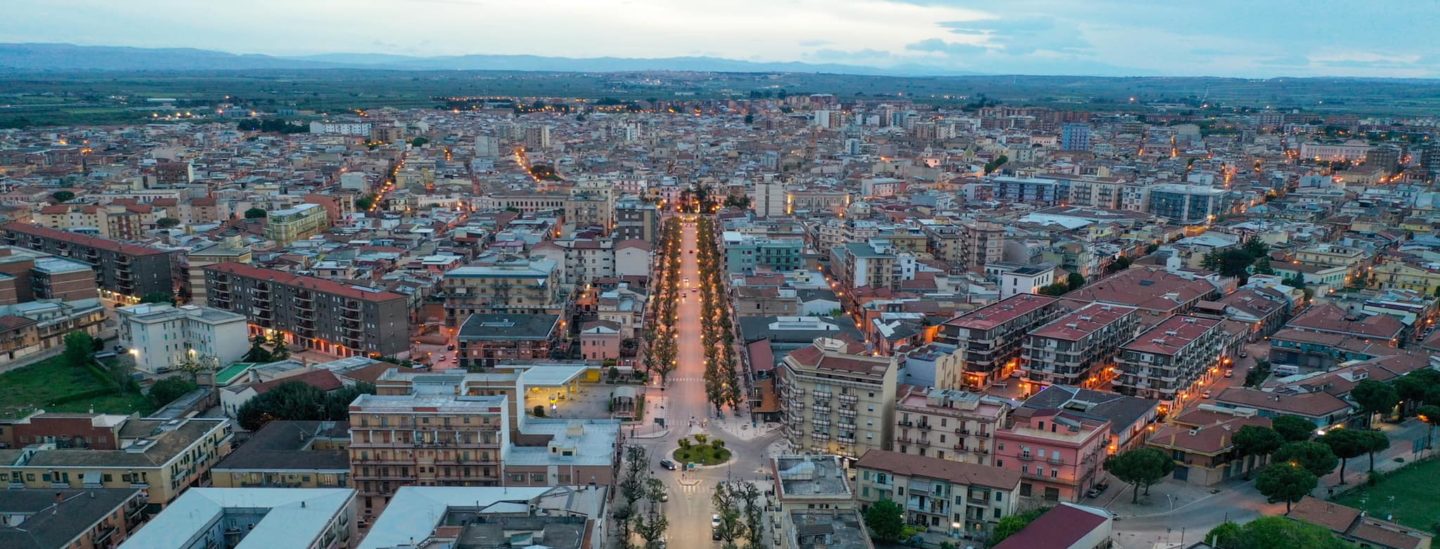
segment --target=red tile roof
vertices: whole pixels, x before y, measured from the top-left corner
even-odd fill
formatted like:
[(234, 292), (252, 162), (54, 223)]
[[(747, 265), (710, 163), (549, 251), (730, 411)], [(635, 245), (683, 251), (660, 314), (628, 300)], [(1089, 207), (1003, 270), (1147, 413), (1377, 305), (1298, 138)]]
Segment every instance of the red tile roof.
[(871, 449), (865, 453), (857, 463), (858, 467), (889, 472), (899, 476), (919, 477), (945, 480), (955, 484), (976, 485), (1007, 490), (1015, 490), (1021, 481), (1019, 472), (992, 466), (954, 461), (941, 458), (906, 454), (875, 449)]
[(265, 393), (284, 383), (293, 382), (300, 382), (317, 388), (322, 391), (327, 392), (338, 389), (344, 385), (330, 370), (314, 370), (304, 373), (260, 383), (252, 386), (257, 395)]
[(1122, 349), (1154, 354), (1173, 355), (1177, 353), (1184, 347), (1220, 324), (1220, 320), (1178, 315), (1169, 318), (1138, 336), (1129, 343), (1125, 344)]
[(1137, 309), (1131, 307), (1093, 303), (1066, 314), (1046, 325), (1031, 332), (1031, 336), (1071, 341), (1077, 341), (1092, 333), (1119, 321)]
[(989, 330), (1027, 314), (1055, 303), (1056, 298), (1032, 294), (1018, 294), (995, 303), (980, 308), (950, 320), (945, 324), (976, 330)]
[(20, 222), (12, 222), (4, 225), (0, 228), (8, 232), (23, 234), (58, 240), (102, 250), (111, 251), (131, 256), (145, 256), (171, 253), (165, 250), (143, 246), (123, 243), (115, 240), (101, 238)]
[(1288, 327), (1305, 330), (1345, 334), (1385, 340), (1397, 338), (1404, 328), (1404, 324), (1397, 319), (1388, 315), (1378, 314), (1365, 317), (1351, 316), (1343, 309), (1335, 305), (1322, 303), (1313, 306), (1287, 323)]
[(1023, 529), (1002, 541), (993, 549), (1067, 549), (1110, 520), (1102, 509), (1088, 510), (1077, 505), (1062, 502), (1033, 521)]
[(228, 262), (205, 266), (206, 271), (213, 271), (307, 289), (314, 291), (362, 301), (381, 302), (406, 298), (399, 294), (383, 291), (368, 291), (352, 286), (320, 278), (296, 275), (288, 272), (261, 268), (239, 263)]

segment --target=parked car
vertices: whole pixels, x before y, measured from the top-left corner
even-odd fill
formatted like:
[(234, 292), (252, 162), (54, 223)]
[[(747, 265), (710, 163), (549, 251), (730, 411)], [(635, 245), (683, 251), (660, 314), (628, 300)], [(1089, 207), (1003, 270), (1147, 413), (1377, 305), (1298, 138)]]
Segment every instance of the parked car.
[(712, 540), (717, 540), (721, 539), (719, 528), (721, 523), (720, 518), (718, 514), (713, 514), (711, 523), (712, 527)]
[(1248, 352), (1242, 349), (1238, 354), (1239, 358), (1244, 358), (1248, 357)]
[(1207, 399), (1213, 398), (1212, 397), (1212, 391), (1208, 389), (1207, 389), (1202, 392), (1202, 398)]
[(1233, 373), (1233, 369), (1227, 369), (1226, 371), (1225, 369), (1224, 377), (1228, 378), (1232, 378), (1234, 374)]
[(667, 459), (662, 459), (659, 464), (665, 469), (673, 471), (678, 469), (677, 465), (674, 461)]
[(1097, 487), (1093, 487), (1086, 492), (1085, 496), (1092, 499), (1097, 497), (1103, 492)]

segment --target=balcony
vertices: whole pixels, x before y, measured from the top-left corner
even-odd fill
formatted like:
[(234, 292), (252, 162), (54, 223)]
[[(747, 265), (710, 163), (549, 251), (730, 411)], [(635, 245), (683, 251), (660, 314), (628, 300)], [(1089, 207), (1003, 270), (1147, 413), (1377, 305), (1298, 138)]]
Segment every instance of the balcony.
[(851, 394), (842, 394), (838, 396), (842, 403), (853, 404), (858, 402), (858, 396)]
[(916, 426), (921, 430), (923, 430), (927, 431), (931, 429), (931, 425), (927, 423), (920, 423), (920, 424)]
[(823, 414), (830, 414), (831, 410), (830, 406), (826, 405), (815, 404), (813, 407), (814, 413)]
[(1032, 461), (1034, 457), (1028, 453), (1023, 453), (1016, 457), (1021, 461)]
[(814, 394), (814, 398), (818, 401), (822, 400), (829, 401), (833, 397), (833, 393), (817, 391)]
[(856, 410), (849, 408), (841, 407), (838, 411), (841, 416), (853, 419), (856, 415)]

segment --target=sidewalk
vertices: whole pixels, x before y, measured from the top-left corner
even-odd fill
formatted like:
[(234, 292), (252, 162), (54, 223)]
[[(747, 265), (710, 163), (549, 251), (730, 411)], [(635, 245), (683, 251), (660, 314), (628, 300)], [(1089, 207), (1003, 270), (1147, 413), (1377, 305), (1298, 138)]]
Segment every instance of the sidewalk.
[(753, 428), (751, 422), (748, 418), (740, 418), (728, 417), (723, 420), (711, 420), (712, 424), (718, 427), (725, 433), (742, 441), (750, 441), (767, 435), (780, 428), (780, 423), (765, 423)]
[(1145, 489), (1141, 487), (1138, 503), (1131, 503), (1133, 486), (1114, 479), (1110, 479), (1110, 485), (1106, 492), (1094, 499), (1078, 502), (1083, 505), (1089, 505), (1106, 508), (1125, 518), (1146, 516), (1173, 512), (1201, 502), (1226, 490), (1233, 490), (1247, 483), (1240, 481), (1228, 481), (1209, 487), (1200, 486), (1168, 478), (1151, 486), (1149, 496), (1145, 495)]

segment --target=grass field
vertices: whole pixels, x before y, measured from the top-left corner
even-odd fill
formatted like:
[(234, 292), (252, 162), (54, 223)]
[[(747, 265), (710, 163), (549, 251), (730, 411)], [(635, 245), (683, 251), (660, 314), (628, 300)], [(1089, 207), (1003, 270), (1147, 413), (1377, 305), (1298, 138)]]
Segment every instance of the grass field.
[(708, 443), (701, 445), (692, 445), (686, 448), (675, 449), (672, 457), (681, 464), (692, 463), (699, 465), (718, 465), (729, 461), (732, 452), (725, 448), (716, 448)]
[(14, 417), (35, 409), (42, 409), (53, 412), (88, 412), (93, 406), (94, 412), (127, 414), (133, 412), (150, 413), (154, 408), (146, 397), (135, 393), (118, 394), (112, 393), (97, 397), (54, 405), (54, 400), (83, 392), (104, 389), (105, 385), (88, 370), (69, 366), (61, 356), (50, 359), (5, 373), (0, 375), (0, 417)]
[(1440, 480), (1440, 459), (1429, 459), (1410, 466), (1391, 475), (1375, 487), (1363, 486), (1334, 497), (1333, 502), (1368, 511), (1370, 515), (1383, 518), (1391, 514), (1395, 522), (1429, 532), (1434, 532), (1434, 525), (1440, 522), (1440, 507), (1434, 504)]

